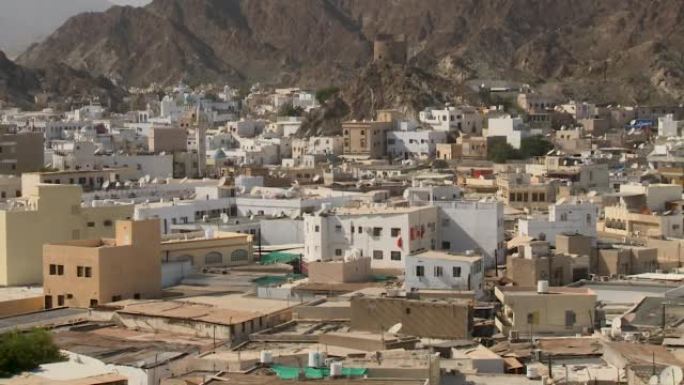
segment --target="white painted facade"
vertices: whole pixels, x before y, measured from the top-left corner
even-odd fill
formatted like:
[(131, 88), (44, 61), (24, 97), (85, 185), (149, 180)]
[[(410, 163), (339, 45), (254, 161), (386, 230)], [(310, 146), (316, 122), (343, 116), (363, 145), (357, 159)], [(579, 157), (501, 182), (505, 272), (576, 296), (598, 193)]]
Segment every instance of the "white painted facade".
[(305, 245), (304, 260), (309, 261), (341, 260), (347, 251), (358, 250), (361, 256), (371, 256), (372, 267), (403, 269), (406, 255), (434, 248), (437, 235), (436, 225), (437, 219), (437, 208), (427, 206), (410, 208), (367, 208), (341, 211), (336, 214), (324, 213), (304, 216), (304, 241)]
[(584, 202), (573, 200), (567, 202), (563, 201), (550, 205), (548, 216), (537, 215), (524, 218), (518, 220), (518, 236), (529, 236), (538, 239), (544, 238), (550, 245), (555, 246), (556, 236), (563, 234), (579, 234), (595, 238), (597, 234), (597, 221), (599, 213), (599, 209), (596, 204), (589, 202)]
[(529, 132), (525, 128), (522, 119), (519, 117), (512, 117), (507, 114), (488, 118), (488, 122), (487, 137), (501, 136), (506, 138), (507, 143), (516, 149), (520, 149), (522, 139), (528, 136)]
[(482, 256), (472, 254), (459, 255), (438, 251), (428, 251), (423, 253), (407, 256), (405, 262), (405, 280), (404, 285), (406, 290), (419, 289), (441, 289), (467, 291), (474, 291), (481, 294), (483, 286), (484, 269)]
[(483, 119), (481, 115), (475, 108), (467, 106), (457, 107), (450, 106), (444, 109), (431, 109), (429, 108), (419, 112), (419, 121), (432, 126), (434, 130), (459, 132), (472, 135), (479, 135), (482, 133)]
[(658, 136), (665, 137), (677, 137), (681, 136), (684, 128), (684, 121), (676, 121), (673, 114), (668, 114), (658, 118)]
[(415, 131), (389, 131), (387, 134), (387, 154), (396, 157), (416, 156), (419, 157), (435, 157), (437, 143), (445, 143), (447, 139), (447, 131), (419, 130)]

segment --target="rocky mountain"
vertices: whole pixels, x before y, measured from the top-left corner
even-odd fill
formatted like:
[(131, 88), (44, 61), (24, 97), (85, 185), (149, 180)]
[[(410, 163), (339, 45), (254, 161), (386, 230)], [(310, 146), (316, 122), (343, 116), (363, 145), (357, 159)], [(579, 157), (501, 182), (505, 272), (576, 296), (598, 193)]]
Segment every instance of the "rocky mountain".
[(114, 5), (106, 0), (1, 0), (0, 5), (0, 50), (4, 51), (10, 57), (20, 54), (32, 44), (39, 42), (50, 34), (72, 16), (85, 12), (101, 12)]
[(31, 108), (41, 106), (36, 104), (36, 96), (41, 95), (47, 96), (48, 100), (53, 99), (58, 100), (59, 106), (66, 108), (88, 102), (92, 98), (98, 98), (102, 103), (109, 104), (115, 109), (122, 105), (126, 92), (122, 89), (112, 84), (109, 80), (102, 76), (96, 77), (82, 70), (77, 70), (60, 63), (56, 63), (44, 66), (39, 69), (31, 69), (20, 66), (8, 59), (4, 53), (0, 50), (0, 101), (5, 101), (23, 108)]
[(169, 84), (183, 79), (190, 82), (227, 81), (238, 83), (260, 82), (318, 87), (330, 85), (351, 85), (364, 74), (372, 56), (372, 42), (378, 34), (404, 34), (408, 43), (410, 67), (417, 67), (428, 76), (443, 78), (458, 83), (471, 79), (507, 79), (530, 83), (563, 97), (592, 98), (601, 102), (648, 103), (684, 101), (684, 2), (676, 0), (372, 0), (156, 0), (143, 8), (112, 8), (105, 12), (84, 14), (72, 18), (42, 43), (32, 47), (19, 57), (19, 63), (32, 67), (58, 62), (129, 85), (144, 85), (154, 82)]

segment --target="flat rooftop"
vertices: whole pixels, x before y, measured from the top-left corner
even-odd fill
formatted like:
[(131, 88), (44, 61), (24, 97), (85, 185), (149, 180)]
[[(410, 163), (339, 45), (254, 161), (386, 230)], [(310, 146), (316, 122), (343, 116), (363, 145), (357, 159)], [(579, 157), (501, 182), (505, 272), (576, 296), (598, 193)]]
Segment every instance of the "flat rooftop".
[(42, 297), (44, 294), (42, 287), (0, 287), (0, 302), (10, 301), (23, 299), (37, 297)]
[(452, 253), (445, 251), (430, 250), (417, 254), (411, 255), (411, 257), (423, 259), (440, 260), (445, 260), (467, 262), (472, 262), (483, 259), (481, 255), (472, 255), (457, 253)]

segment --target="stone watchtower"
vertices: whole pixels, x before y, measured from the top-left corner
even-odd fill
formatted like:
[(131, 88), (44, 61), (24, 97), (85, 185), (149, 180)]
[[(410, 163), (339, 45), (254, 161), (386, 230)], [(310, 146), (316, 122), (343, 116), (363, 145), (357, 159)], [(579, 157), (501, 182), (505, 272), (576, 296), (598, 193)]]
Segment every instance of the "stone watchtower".
[(374, 56), (373, 58), (374, 62), (382, 62), (402, 65), (406, 63), (407, 59), (407, 45), (405, 35), (398, 35), (378, 34), (374, 42)]

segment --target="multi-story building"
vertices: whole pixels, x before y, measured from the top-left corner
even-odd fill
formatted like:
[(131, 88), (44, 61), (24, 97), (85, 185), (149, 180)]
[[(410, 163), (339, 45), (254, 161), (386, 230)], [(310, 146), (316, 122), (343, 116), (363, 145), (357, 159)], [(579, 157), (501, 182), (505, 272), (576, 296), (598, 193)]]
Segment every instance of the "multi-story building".
[(595, 319), (596, 294), (589, 289), (580, 288), (548, 287), (548, 282), (542, 281), (537, 289), (520, 287), (495, 287), (495, 295), (503, 307), (495, 320), (498, 329), (507, 336), (512, 332), (521, 336), (558, 335), (574, 335), (586, 329), (593, 328)]
[(20, 175), (25, 172), (39, 171), (44, 165), (43, 136), (40, 132), (19, 131), (3, 124), (0, 128), (0, 174), (5, 174)]
[(531, 131), (525, 127), (522, 118), (518, 117), (513, 117), (507, 114), (504, 114), (499, 116), (493, 116), (488, 118), (487, 137), (505, 137), (508, 144), (516, 149), (520, 149), (521, 143), (523, 139), (531, 135)]
[(422, 289), (443, 289), (481, 292), (483, 287), (484, 268), (482, 256), (473, 253), (457, 254), (439, 251), (427, 251), (417, 254), (407, 256), (405, 262), (405, 280), (404, 285), (407, 290)]
[(554, 247), (556, 235), (563, 234), (579, 234), (591, 237), (596, 237), (596, 227), (599, 214), (599, 210), (598, 206), (590, 202), (586, 202), (576, 199), (569, 199), (564, 198), (549, 206), (549, 211), (547, 216), (536, 214), (518, 220), (518, 236), (527, 236), (538, 239), (547, 239)]
[(375, 159), (383, 158), (386, 154), (387, 138), (387, 132), (391, 130), (393, 126), (392, 122), (371, 121), (361, 122), (350, 121), (342, 123), (344, 146), (344, 155), (365, 157)]
[(497, 175), (496, 182), (499, 189), (498, 194), (503, 202), (507, 205), (517, 209), (546, 210), (551, 203), (555, 202), (556, 198), (556, 187), (554, 183), (545, 182), (539, 178), (535, 178), (526, 173), (520, 172), (502, 173)]
[(126, 299), (159, 298), (161, 291), (161, 276), (160, 239), (158, 219), (146, 221), (116, 221), (114, 239), (104, 238), (77, 240), (46, 244), (43, 249), (43, 260), (42, 265), (46, 309), (65, 306), (85, 308)]
[(604, 198), (604, 218), (603, 223), (599, 224), (599, 229), (609, 233), (625, 236), (650, 237), (673, 237), (680, 238), (684, 236), (683, 226), (684, 218), (681, 208), (677, 203), (682, 198), (682, 185), (674, 185), (654, 184), (645, 186), (640, 184), (625, 184), (620, 186), (620, 193)]
[(25, 285), (41, 283), (43, 278), (42, 269), (42, 248), (43, 244), (75, 240), (114, 236), (114, 221), (121, 219), (130, 219), (133, 215), (133, 205), (120, 203), (96, 202), (88, 206), (81, 205), (81, 187), (73, 185), (44, 185), (40, 184), (23, 192), (23, 198), (10, 201), (4, 204), (0, 212), (0, 285)]
[(475, 107), (463, 106), (458, 107), (450, 106), (444, 109), (433, 109), (429, 108), (419, 112), (419, 121), (429, 125), (435, 130), (449, 132), (460, 132), (464, 134), (478, 136), (482, 134), (483, 118), (479, 111)]
[(415, 130), (413, 131), (389, 131), (387, 134), (387, 154), (395, 158), (398, 157), (406, 158), (413, 157), (422, 157), (426, 158), (435, 156), (436, 152), (436, 148), (439, 143), (445, 143), (447, 139), (447, 133), (443, 131), (423, 130)]

